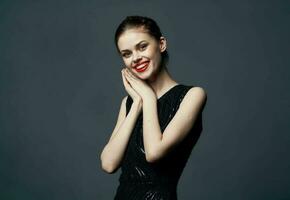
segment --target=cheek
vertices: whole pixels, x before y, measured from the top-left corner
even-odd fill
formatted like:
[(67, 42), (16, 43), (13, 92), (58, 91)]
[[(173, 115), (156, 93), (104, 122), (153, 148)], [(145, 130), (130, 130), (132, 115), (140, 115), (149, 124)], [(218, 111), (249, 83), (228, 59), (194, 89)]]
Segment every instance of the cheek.
[(124, 64), (128, 67), (130, 66), (130, 61), (127, 59), (123, 59)]
[(161, 56), (157, 53), (156, 53), (151, 57), (152, 61), (157, 68), (158, 66), (159, 65), (161, 60)]
[(161, 56), (160, 51), (159, 53), (158, 49), (154, 48), (152, 49), (148, 52), (148, 57), (155, 63), (153, 64), (157, 64), (158, 66)]

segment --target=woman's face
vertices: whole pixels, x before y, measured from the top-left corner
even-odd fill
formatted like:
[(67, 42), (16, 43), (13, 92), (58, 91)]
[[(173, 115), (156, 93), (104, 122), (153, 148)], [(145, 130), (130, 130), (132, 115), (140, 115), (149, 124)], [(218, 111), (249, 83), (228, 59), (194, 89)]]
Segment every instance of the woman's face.
[(160, 66), (161, 58), (161, 52), (165, 51), (166, 47), (166, 41), (164, 37), (160, 37), (160, 42), (158, 42), (151, 36), (147, 33), (141, 29), (133, 28), (128, 30), (127, 30), (119, 36), (118, 45), (121, 56), (126, 66), (138, 77), (144, 80), (149, 78), (153, 76), (157, 73)]

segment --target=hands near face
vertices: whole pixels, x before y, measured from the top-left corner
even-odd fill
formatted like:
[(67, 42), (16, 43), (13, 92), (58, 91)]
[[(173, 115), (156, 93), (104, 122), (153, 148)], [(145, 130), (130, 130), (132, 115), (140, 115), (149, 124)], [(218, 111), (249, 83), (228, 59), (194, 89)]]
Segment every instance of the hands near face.
[(135, 75), (126, 67), (124, 68), (123, 68), (121, 72), (122, 74), (123, 83), (128, 94), (132, 97), (133, 101), (143, 101), (148, 99), (155, 98), (156, 100), (156, 96), (155, 93), (152, 89), (146, 82)]

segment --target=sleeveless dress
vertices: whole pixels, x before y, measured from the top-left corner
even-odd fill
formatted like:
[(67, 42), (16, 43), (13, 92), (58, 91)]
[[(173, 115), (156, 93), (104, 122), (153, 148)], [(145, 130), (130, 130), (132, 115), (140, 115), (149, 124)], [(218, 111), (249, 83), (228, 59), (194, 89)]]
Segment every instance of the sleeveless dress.
[[(119, 185), (115, 194), (114, 200), (177, 200), (177, 184), (195, 143), (197, 142), (202, 130), (202, 113), (201, 111), (198, 117), (186, 138), (180, 143), (170, 152), (166, 156), (153, 163), (146, 162), (143, 140), (143, 130), (142, 126), (143, 120), (143, 112), (141, 111), (130, 137), (120, 168), (121, 168), (121, 174), (119, 178)], [(162, 134), (170, 121), (174, 116), (183, 98), (187, 92), (192, 86), (177, 84), (170, 89), (157, 100), (158, 118)], [(133, 102), (133, 101), (129, 94), (126, 103), (126, 117)]]

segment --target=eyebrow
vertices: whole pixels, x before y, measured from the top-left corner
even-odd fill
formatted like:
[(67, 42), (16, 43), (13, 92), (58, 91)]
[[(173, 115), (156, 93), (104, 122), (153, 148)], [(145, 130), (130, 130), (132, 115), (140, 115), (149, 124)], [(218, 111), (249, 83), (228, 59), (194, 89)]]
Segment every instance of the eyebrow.
[[(134, 45), (137, 46), (141, 44), (139, 43), (145, 42), (147, 41), (145, 40), (143, 40)], [(123, 49), (125, 50), (121, 50), (120, 52), (129, 51), (128, 49)]]

